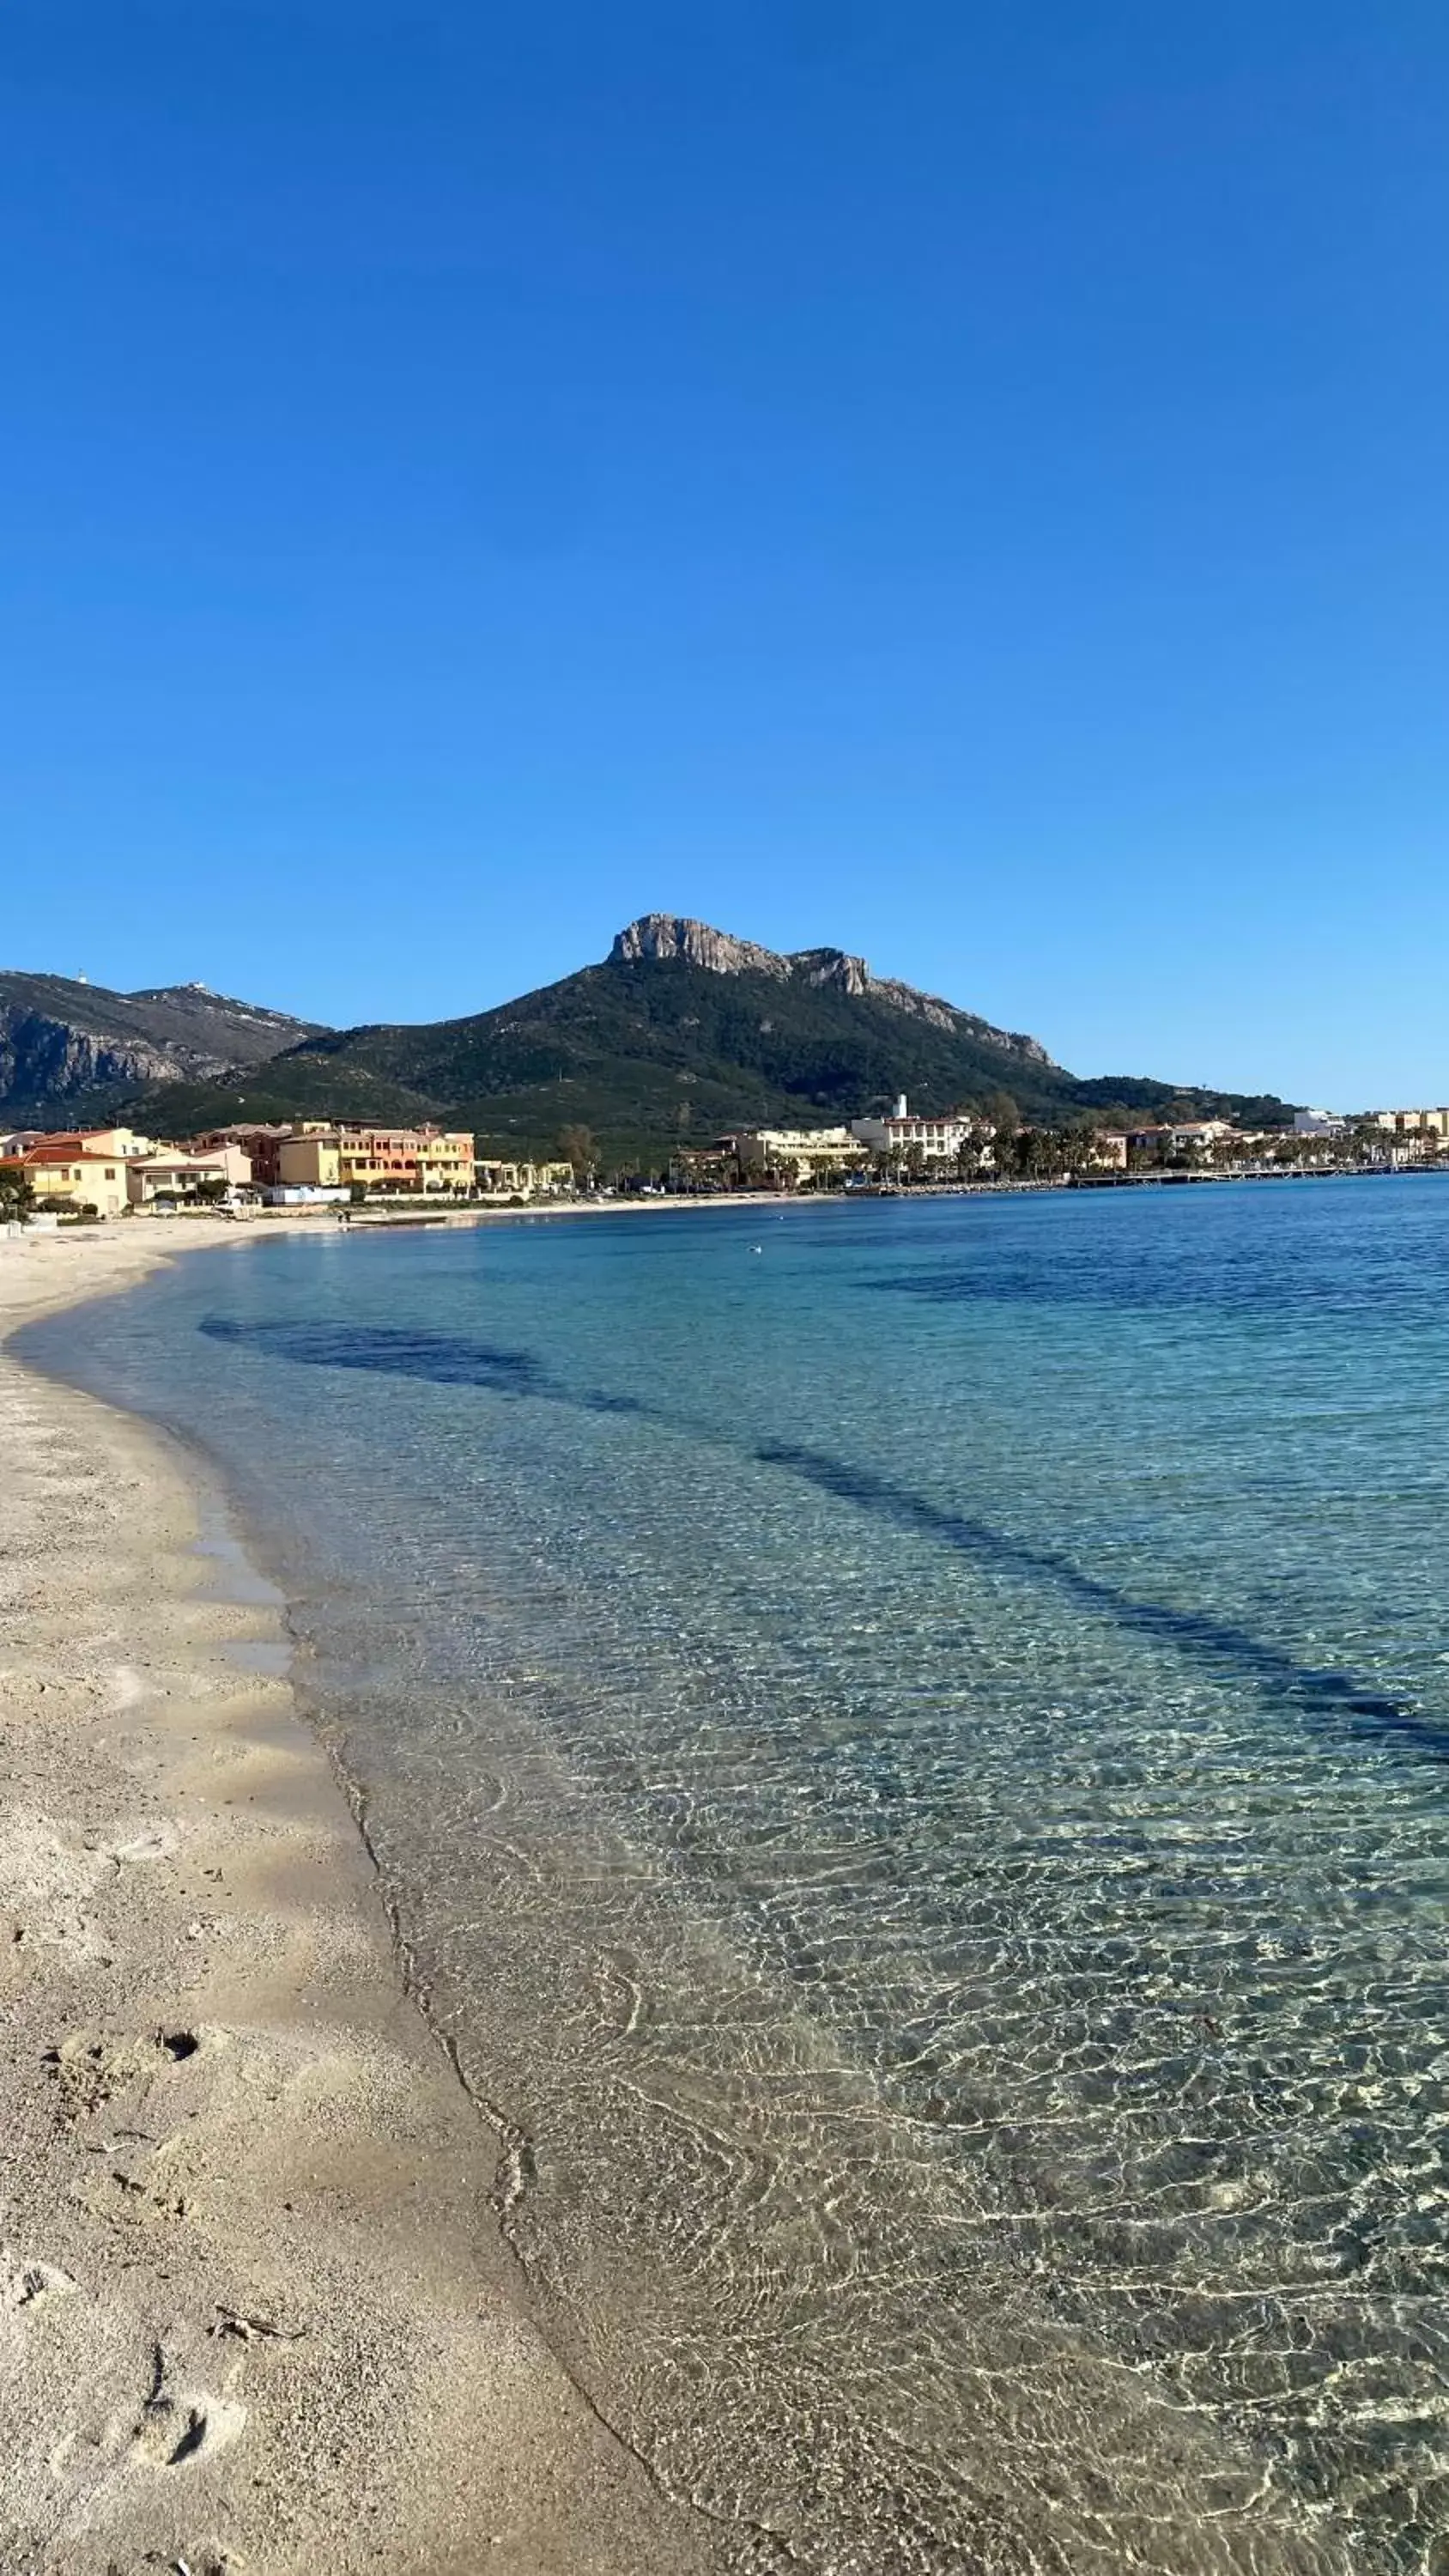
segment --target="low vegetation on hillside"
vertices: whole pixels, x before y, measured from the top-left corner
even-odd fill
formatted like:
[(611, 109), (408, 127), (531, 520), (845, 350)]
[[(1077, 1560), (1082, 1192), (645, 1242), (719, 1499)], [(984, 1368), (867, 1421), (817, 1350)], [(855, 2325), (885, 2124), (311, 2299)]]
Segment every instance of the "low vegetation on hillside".
[(620, 955), (610, 959), (494, 1009), (451, 1022), (313, 1032), (263, 1059), (235, 1064), (207, 1079), (118, 1080), (68, 1090), (60, 1101), (0, 1100), (4, 1114), (62, 1108), (65, 1121), (123, 1115), (178, 1133), (244, 1118), (331, 1117), (399, 1123), (428, 1118), (477, 1131), (481, 1142), (507, 1151), (550, 1152), (564, 1128), (589, 1128), (610, 1164), (660, 1164), (672, 1149), (744, 1124), (819, 1125), (886, 1108), (902, 1090), (923, 1113), (1011, 1098), (1023, 1119), (1048, 1123), (1230, 1115), (1247, 1124), (1283, 1124), (1291, 1113), (1284, 1102), (1130, 1076), (1082, 1081), (1051, 1062), (1039, 1048), (905, 989), (794, 972), (788, 959), (719, 970), (684, 955)]

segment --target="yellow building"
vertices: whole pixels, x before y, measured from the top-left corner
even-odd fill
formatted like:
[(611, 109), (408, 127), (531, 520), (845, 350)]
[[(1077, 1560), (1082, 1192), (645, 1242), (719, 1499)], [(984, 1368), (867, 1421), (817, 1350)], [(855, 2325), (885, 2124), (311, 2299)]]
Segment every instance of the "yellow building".
[(472, 1134), (440, 1131), (430, 1127), (417, 1129), (340, 1127), (335, 1131), (339, 1179), (343, 1185), (356, 1185), (385, 1194), (426, 1193), (471, 1194), (475, 1185), (475, 1143)]
[(81, 1131), (77, 1140), (85, 1152), (125, 1160), (174, 1149), (124, 1126)]
[(425, 1190), (440, 1189), (459, 1194), (471, 1194), (475, 1185), (475, 1140), (471, 1133), (422, 1130), (418, 1142), (419, 1186)]
[(275, 1181), (283, 1186), (330, 1189), (342, 1186), (341, 1151), (336, 1131), (317, 1130), (278, 1139), (275, 1154)]
[(122, 1160), (64, 1146), (47, 1146), (0, 1161), (0, 1172), (29, 1184), (39, 1210), (60, 1213), (70, 1210), (92, 1209), (102, 1217), (117, 1217), (128, 1205), (128, 1165)]

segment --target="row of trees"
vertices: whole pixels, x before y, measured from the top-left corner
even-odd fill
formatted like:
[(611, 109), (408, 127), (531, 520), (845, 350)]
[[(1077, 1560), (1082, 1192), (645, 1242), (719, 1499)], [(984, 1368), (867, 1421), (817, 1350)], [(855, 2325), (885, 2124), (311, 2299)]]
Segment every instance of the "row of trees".
[[(1290, 1131), (1256, 1139), (1251, 1150), (1254, 1160), (1266, 1165), (1325, 1166), (1353, 1169), (1386, 1164), (1394, 1147), (1414, 1146), (1414, 1136), (1399, 1137), (1388, 1134), (1370, 1119), (1352, 1121), (1341, 1135), (1298, 1135)], [(1242, 1142), (1229, 1138), (1220, 1140), (1212, 1149), (1212, 1159), (1220, 1165), (1243, 1159)], [(1431, 1153), (1435, 1139), (1425, 1139)]]

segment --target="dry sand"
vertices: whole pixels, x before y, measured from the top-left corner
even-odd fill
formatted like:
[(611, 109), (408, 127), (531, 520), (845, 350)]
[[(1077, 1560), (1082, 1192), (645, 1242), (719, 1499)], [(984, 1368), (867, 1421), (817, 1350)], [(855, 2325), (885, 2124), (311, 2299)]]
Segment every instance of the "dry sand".
[[(207, 1501), (187, 1461), (134, 1419), (28, 1372), (0, 1345), (0, 1952), (5, 2038), (0, 2058), (0, 2566), (7, 2576), (122, 2576), (163, 2566), (201, 2576), (395, 2570), (521, 2576), (648, 2576), (724, 2565), (724, 2534), (659, 2493), (542, 2340), (498, 2235), (492, 2198), (499, 2148), (406, 1991), (363, 1843), (323, 1754), (292, 1708), (278, 1604), (197, 1549)], [(208, 1220), (0, 1241), (0, 1337), (47, 1307), (130, 1283), (182, 1247), (242, 1239), (236, 1227)]]

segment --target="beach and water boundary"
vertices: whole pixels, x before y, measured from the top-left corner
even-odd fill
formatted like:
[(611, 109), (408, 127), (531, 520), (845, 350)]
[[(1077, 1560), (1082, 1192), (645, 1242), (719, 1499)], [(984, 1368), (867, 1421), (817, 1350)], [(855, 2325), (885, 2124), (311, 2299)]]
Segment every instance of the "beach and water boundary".
[(16, 2576), (107, 2576), (158, 2565), (263, 2576), (354, 2570), (680, 2572), (716, 2564), (710, 2532), (661, 2496), (537, 2332), (495, 2217), (497, 2145), (406, 1990), (365, 1846), (324, 1753), (293, 1707), (281, 1601), (251, 1570), (199, 1463), (147, 1425), (18, 1364), (8, 1338), (42, 1312), (134, 1284), (177, 1250), (239, 1241), (237, 1227), (207, 1223), (59, 1235), (0, 1246), (4, 1714), (0, 1892), (7, 2039), (0, 2075), (4, 2208), (0, 2277), (0, 2562)]

